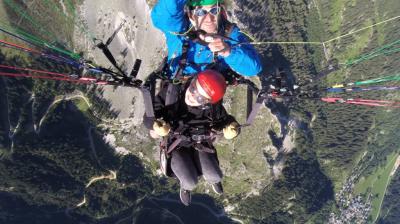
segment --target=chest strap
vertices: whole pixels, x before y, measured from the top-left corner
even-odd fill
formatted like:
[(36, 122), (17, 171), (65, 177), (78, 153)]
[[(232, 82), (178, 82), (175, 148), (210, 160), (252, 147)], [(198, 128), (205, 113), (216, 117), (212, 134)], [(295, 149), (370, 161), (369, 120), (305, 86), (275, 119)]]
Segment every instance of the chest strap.
[(187, 64), (188, 52), (190, 45), (188, 40), (184, 40), (182, 48), (182, 52), (181, 57), (179, 61), (179, 65), (178, 69), (175, 74), (174, 77), (175, 81), (176, 79), (178, 80), (182, 79), (183, 75), (183, 72)]

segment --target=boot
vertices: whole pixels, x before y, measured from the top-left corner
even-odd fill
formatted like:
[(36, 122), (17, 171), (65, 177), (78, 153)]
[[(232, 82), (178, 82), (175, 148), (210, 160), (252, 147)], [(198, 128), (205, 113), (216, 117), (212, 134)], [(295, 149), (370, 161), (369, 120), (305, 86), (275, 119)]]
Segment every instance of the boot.
[(189, 206), (189, 205), (191, 201), (191, 192), (188, 190), (186, 190), (182, 188), (180, 190), (180, 197), (181, 201), (185, 206)]

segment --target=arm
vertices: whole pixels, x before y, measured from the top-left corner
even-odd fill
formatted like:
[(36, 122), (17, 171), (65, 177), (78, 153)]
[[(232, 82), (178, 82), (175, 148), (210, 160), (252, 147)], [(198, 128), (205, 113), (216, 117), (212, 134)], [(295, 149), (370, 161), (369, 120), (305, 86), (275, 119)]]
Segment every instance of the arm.
[(153, 125), (155, 121), (156, 120), (163, 117), (163, 114), (164, 116), (166, 111), (165, 104), (165, 94), (166, 90), (163, 86), (159, 94), (157, 94), (154, 98), (152, 102), (152, 104), (154, 112), (154, 118), (152, 117), (148, 117), (146, 113), (144, 114), (143, 121), (145, 127), (150, 130), (153, 130)]
[(185, 15), (184, 9), (185, 3), (186, 5), (186, 0), (159, 0), (153, 9), (151, 13), (152, 23), (153, 21), (154, 26), (161, 30), (161, 31), (165, 33), (176, 32), (184, 32), (187, 27), (189, 22)]
[[(230, 68), (239, 74), (245, 76), (254, 76), (258, 74), (262, 71), (262, 65), (259, 56), (257, 52), (252, 45), (248, 44), (241, 44), (237, 45), (234, 45), (231, 47), (229, 56), (224, 58), (225, 62), (229, 65)], [(248, 43), (249, 41), (247, 37), (242, 33), (241, 33), (237, 27), (234, 27), (230, 37), (231, 38), (240, 42), (241, 43)]]
[(221, 111), (220, 115), (222, 115), (222, 118), (217, 127), (214, 128), (215, 130), (220, 131), (222, 130), (224, 137), (229, 140), (236, 138), (240, 133), (240, 126), (239, 124), (233, 116), (228, 114), (225, 109), (221, 103)]
[(227, 112), (225, 108), (222, 104), (222, 101), (214, 106), (216, 108), (212, 109), (216, 112), (216, 116), (215, 119), (216, 121), (213, 126), (213, 129), (220, 131), (227, 126), (233, 122), (237, 122), (235, 118)]

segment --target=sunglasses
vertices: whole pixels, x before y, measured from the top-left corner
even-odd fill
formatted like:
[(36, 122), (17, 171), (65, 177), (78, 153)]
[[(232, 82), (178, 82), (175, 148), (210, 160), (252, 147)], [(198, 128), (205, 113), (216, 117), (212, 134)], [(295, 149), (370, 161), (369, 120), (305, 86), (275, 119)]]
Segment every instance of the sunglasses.
[(192, 11), (194, 11), (194, 15), (198, 17), (202, 17), (205, 16), (209, 13), (214, 16), (217, 16), (220, 12), (220, 8), (221, 7), (217, 6), (215, 7), (214, 7), (208, 10), (201, 8), (197, 8)]
[(210, 99), (200, 94), (198, 90), (196, 85), (197, 79), (193, 79), (190, 84), (187, 90), (199, 104), (204, 105), (208, 103), (210, 103)]

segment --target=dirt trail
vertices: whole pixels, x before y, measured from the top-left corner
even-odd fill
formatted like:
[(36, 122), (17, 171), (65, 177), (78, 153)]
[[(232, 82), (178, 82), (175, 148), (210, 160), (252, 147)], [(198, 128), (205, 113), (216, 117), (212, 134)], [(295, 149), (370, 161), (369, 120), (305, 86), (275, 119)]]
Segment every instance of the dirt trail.
[(53, 102), (47, 109), (45, 113), (41, 119), (40, 120), (38, 125), (34, 125), (34, 127), (36, 134), (40, 134), (40, 130), (43, 123), (47, 117), (48, 114), (53, 106), (62, 101), (66, 101), (75, 99), (80, 98), (84, 100), (90, 109), (91, 105), (88, 99), (80, 92), (77, 93), (73, 94), (60, 97), (59, 97), (55, 100)]
[(90, 187), (92, 184), (96, 182), (104, 179), (115, 180), (117, 178), (117, 174), (116, 171), (113, 171), (109, 170), (110, 174), (108, 175), (102, 175), (98, 177), (94, 177), (90, 180), (86, 186), (86, 188)]
[(398, 169), (400, 165), (400, 155), (398, 156), (392, 171), (391, 171), (390, 175), (391, 177), (395, 174)]

